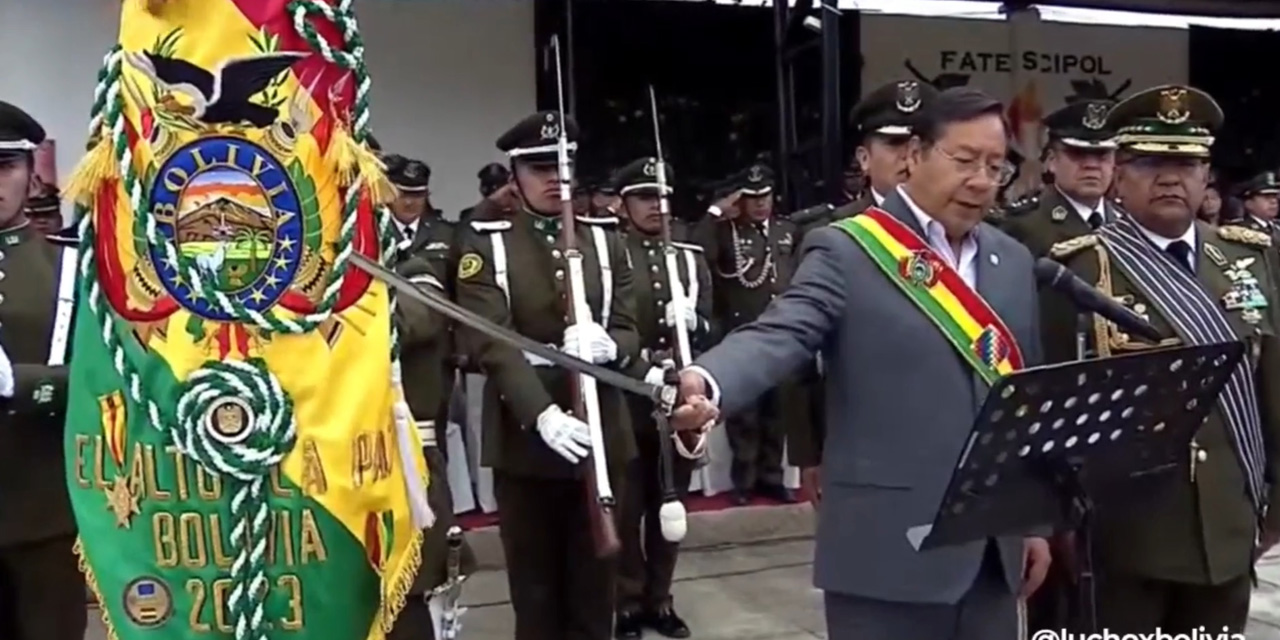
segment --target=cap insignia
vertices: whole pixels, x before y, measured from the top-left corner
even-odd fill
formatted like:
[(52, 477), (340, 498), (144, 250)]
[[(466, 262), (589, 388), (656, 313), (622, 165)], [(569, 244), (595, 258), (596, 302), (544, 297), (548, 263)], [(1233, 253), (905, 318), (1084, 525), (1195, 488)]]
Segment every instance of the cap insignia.
[(652, 177), (656, 176), (657, 172), (656, 160), (652, 159), (647, 160), (643, 168), (643, 173), (645, 176)]
[(1169, 88), (1160, 92), (1157, 117), (1162, 123), (1175, 125), (1185, 123), (1191, 116), (1187, 101), (1188, 91), (1184, 88)]
[(1087, 105), (1082, 121), (1084, 127), (1091, 130), (1100, 130), (1105, 126), (1108, 110), (1108, 106), (1103, 103), (1091, 103)]
[(911, 113), (917, 110), (921, 106), (920, 89), (918, 81), (900, 81), (897, 86), (897, 93), (896, 108), (903, 113)]
[(763, 167), (759, 165), (755, 165), (750, 168), (747, 177), (748, 182), (762, 182), (764, 178), (764, 174)]

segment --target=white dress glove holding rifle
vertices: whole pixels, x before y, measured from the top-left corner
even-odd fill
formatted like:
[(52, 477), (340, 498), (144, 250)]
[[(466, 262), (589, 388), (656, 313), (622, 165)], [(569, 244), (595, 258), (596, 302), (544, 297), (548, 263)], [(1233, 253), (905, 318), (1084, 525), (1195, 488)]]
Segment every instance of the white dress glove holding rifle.
[(551, 405), (537, 417), (536, 426), (538, 432), (548, 447), (571, 463), (576, 464), (588, 455), (591, 445), (591, 438), (588, 425), (580, 420), (566, 414), (557, 406)]
[(668, 359), (664, 359), (655, 366), (651, 367), (644, 377), (644, 381), (648, 384), (655, 386), (663, 386), (666, 381), (666, 371), (674, 368), (674, 361)]
[(563, 334), (564, 342), (561, 351), (578, 358), (596, 364), (604, 364), (612, 362), (617, 358), (618, 346), (601, 325), (591, 322), (569, 325)]
[[(696, 331), (698, 327), (698, 316), (696, 310), (690, 305), (686, 304), (684, 311), (684, 316), (683, 320), (688, 331)], [(665, 304), (665, 320), (667, 325), (672, 327), (676, 326), (676, 307), (669, 302)]]

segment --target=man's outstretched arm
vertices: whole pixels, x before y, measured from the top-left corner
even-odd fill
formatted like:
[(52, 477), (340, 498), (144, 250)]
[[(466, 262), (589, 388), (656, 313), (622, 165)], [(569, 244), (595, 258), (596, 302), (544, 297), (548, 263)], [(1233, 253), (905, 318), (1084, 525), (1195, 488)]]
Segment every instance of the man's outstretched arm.
[(720, 412), (728, 416), (749, 405), (812, 359), (827, 335), (838, 325), (846, 307), (848, 275), (855, 262), (852, 253), (860, 251), (844, 231), (824, 227), (807, 235), (799, 266), (788, 288), (754, 321), (732, 332), (721, 343), (698, 358), (690, 369), (706, 379), (709, 397), (720, 405)]

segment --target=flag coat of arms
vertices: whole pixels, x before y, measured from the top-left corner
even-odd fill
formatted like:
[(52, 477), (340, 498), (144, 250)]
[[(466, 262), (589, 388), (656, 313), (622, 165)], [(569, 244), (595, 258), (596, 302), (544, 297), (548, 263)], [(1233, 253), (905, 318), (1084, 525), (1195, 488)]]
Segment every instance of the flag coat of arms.
[(76, 548), (114, 640), (195, 638), (367, 640), (383, 639), (403, 604), (420, 561), (421, 530), (432, 522), (425, 495), (426, 465), (401, 391), (391, 293), (347, 261), (354, 252), (386, 261), (394, 251), (381, 166), (367, 146), (369, 80), (352, 0), (124, 0), (118, 44), (105, 56), (95, 92), (90, 148), (67, 190), (79, 202), (80, 262), (66, 438), (67, 480), (81, 536)]

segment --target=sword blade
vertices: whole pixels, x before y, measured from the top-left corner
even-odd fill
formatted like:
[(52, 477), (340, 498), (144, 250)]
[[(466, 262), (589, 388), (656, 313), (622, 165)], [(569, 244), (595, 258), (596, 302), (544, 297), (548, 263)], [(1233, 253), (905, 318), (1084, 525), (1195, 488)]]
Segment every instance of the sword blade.
[(575, 373), (586, 375), (621, 390), (659, 402), (663, 402), (663, 387), (649, 384), (608, 368), (579, 359), (547, 346), (495, 323), (463, 307), (441, 295), (419, 287), (390, 270), (360, 254), (354, 252), (349, 259), (352, 264), (404, 295), (421, 303), (449, 318), (510, 346), (537, 356)]

